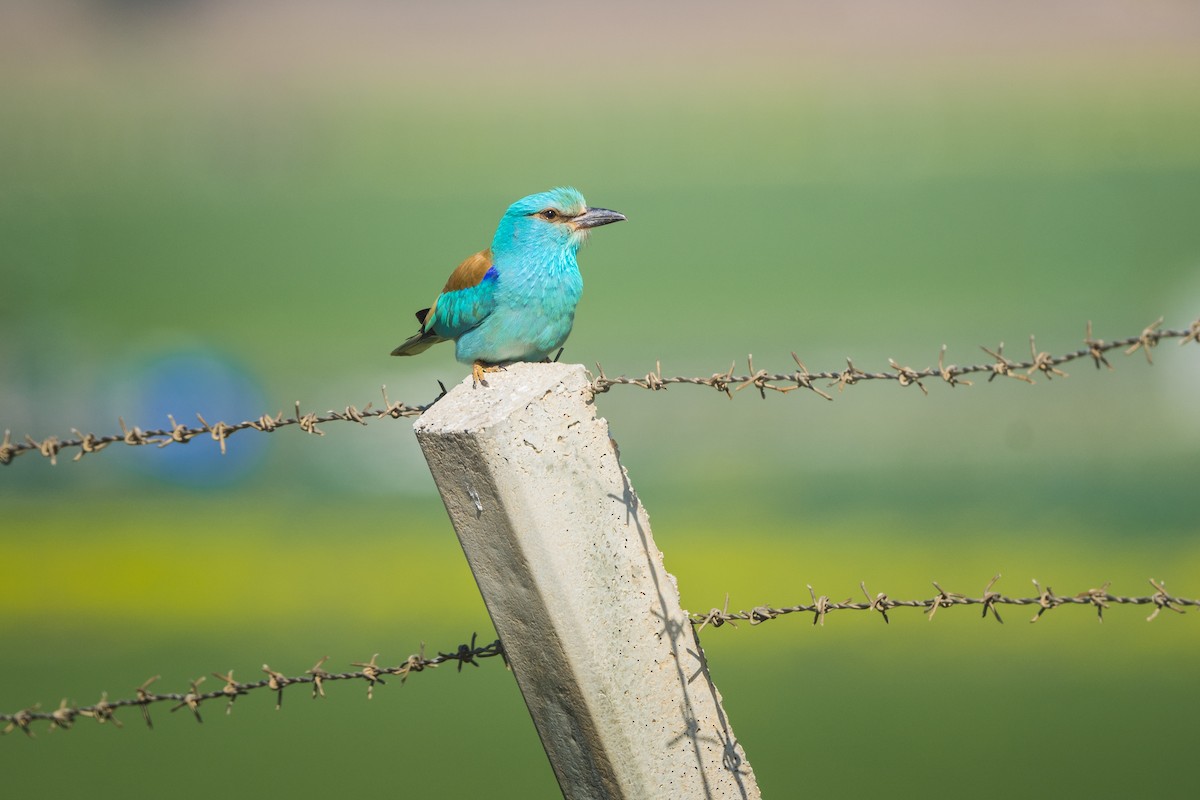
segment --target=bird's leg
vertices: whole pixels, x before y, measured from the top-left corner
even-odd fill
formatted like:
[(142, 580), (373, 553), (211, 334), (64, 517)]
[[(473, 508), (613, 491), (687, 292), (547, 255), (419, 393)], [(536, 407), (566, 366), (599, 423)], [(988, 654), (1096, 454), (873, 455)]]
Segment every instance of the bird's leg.
[(490, 364), (477, 360), (473, 364), (472, 370), (473, 384), (476, 386), (481, 385), (488, 386), (487, 382), (484, 378), (484, 373), (499, 371), (503, 369), (503, 365)]

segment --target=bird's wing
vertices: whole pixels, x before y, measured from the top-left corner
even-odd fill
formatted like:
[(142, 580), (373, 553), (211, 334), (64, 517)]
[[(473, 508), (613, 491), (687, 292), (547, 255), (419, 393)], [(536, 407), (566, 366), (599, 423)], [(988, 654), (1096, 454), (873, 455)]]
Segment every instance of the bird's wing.
[(420, 330), (393, 351), (391, 355), (414, 355), (437, 343), (456, 338), (480, 323), (494, 309), (494, 289), (498, 274), (494, 268), (494, 262), (490, 247), (467, 258), (454, 270), (442, 291), (429, 308), (417, 311), (416, 316), (421, 325)]
[(494, 291), (498, 275), (490, 248), (468, 257), (452, 273), (443, 290), (422, 320), (423, 331), (434, 333), (444, 338), (455, 338), (479, 324), (495, 307)]
[(479, 285), (488, 271), (493, 266), (494, 261), (491, 249), (487, 248), (465, 259), (453, 272), (442, 290), (442, 294)]

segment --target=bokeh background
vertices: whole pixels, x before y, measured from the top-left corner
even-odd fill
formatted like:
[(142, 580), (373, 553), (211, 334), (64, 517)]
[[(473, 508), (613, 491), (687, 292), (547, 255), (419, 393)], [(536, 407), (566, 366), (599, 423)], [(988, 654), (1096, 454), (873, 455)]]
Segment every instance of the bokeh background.
[[(293, 407), (323, 411), (380, 397), (423, 403), (466, 373), (445, 348), (408, 361), (388, 358), (457, 261), (485, 245), (505, 205), (521, 195), (568, 183), (630, 222), (597, 231), (582, 258), (587, 290), (564, 358), (618, 373), (713, 374), (738, 361), (786, 371), (794, 350), (811, 369), (933, 364), (942, 343), (958, 364), (987, 358), (977, 347), (1076, 349), (1091, 319), (1100, 339), (1132, 335), (1161, 315), (1178, 328), (1200, 315), (1200, 7), (1185, 0), (652, 3), (223, 2), (219, 0), (2, 1), (0, 25), (0, 427), (37, 437), (195, 419), (238, 421)], [(1147, 594), (1152, 576), (1180, 595), (1199, 595), (1200, 354), (1169, 342), (1146, 359), (1117, 355), (1115, 374), (1078, 362), (1066, 381), (900, 389), (892, 383), (854, 386), (830, 404), (810, 393), (724, 396), (683, 385), (657, 395), (622, 387), (598, 398), (690, 609), (802, 603), (811, 585), (837, 599), (858, 595), (858, 581), (894, 597), (930, 596), (931, 582), (976, 595), (997, 571), (1007, 595), (1030, 594), (1034, 578), (1067, 595), (1111, 581), (1116, 593)], [(248, 680), (263, 664), (297, 674), (326, 654), (339, 670), (379, 652), (382, 664), (493, 632), (406, 420), (327, 426), (327, 436), (238, 434), (222, 458), (211, 441), (160, 450), (116, 447), (77, 463), (26, 455), (0, 472), (0, 709), (125, 696), (152, 674), (170, 691), (217, 670)], [(967, 610), (893, 614), (891, 626), (860, 614), (704, 631), (704, 642), (733, 723), (767, 796), (1191, 796), (1200, 635), (1193, 617), (1124, 608), (1104, 617), (1065, 608), (1030, 626), (1029, 612), (1005, 609), (1003, 626)], [(205, 707), (204, 725), (160, 707), (153, 732), (127, 712), (124, 726), (0, 740), (0, 773), (11, 796), (214, 797), (401, 795), (555, 797), (557, 788), (511, 675), (491, 662), (478, 670), (439, 669), (375, 691), (339, 684), (319, 703), (297, 688), (278, 713), (266, 695)]]

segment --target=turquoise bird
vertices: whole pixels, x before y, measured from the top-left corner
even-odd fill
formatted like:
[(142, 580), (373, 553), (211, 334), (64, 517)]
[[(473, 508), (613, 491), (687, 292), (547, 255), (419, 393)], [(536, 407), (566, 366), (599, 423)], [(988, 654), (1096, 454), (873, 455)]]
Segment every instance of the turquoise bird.
[(483, 373), (518, 361), (544, 361), (564, 343), (572, 329), (575, 311), (582, 292), (582, 279), (577, 262), (577, 252), (594, 227), (625, 220), (626, 216), (612, 210), (588, 207), (580, 191), (564, 186), (524, 197), (511, 205), (500, 220), (490, 248), (470, 256), (457, 267), (431, 306), (415, 313), (421, 329), (390, 353), (394, 356), (413, 356), (440, 342), (454, 340), (457, 361), (473, 365), (472, 373), (477, 383), (483, 383)]

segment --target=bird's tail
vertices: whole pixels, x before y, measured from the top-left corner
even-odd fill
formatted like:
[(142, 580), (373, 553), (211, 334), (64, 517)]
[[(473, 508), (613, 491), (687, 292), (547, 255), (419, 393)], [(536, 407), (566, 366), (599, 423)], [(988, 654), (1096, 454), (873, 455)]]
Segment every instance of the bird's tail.
[(394, 349), (390, 354), (394, 356), (410, 356), (419, 354), (434, 345), (448, 340), (430, 331), (426, 332), (419, 332)]

